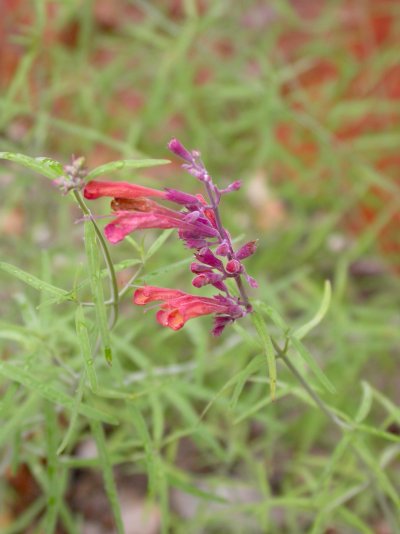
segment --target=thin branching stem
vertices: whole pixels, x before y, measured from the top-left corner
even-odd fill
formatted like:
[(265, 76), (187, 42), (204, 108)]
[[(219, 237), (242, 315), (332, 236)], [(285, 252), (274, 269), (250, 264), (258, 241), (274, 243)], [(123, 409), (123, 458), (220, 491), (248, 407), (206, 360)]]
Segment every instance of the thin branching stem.
[[(329, 408), (303, 377), (291, 362), (287, 355), (289, 343), (287, 338), (285, 346), (282, 350), (273, 338), (272, 342), (276, 351), (277, 358), (281, 359), (296, 379), (312, 399), (324, 415), (339, 428), (341, 432), (351, 432), (355, 430), (353, 426), (339, 419)], [(370, 485), (372, 486), (377, 501), (387, 522), (393, 527), (393, 532), (398, 532), (398, 527), (397, 522), (393, 515), (385, 497), (379, 489), (376, 482), (376, 475), (371, 469), (367, 462), (354, 444), (350, 442), (350, 446), (358, 460), (366, 467)]]
[(111, 295), (112, 314), (110, 316), (110, 325), (109, 323), (110, 330), (114, 326), (118, 318), (119, 306), (119, 295), (116, 275), (111, 257), (107, 245), (101, 232), (89, 208), (88, 208), (81, 195), (78, 191), (74, 190), (73, 193), (76, 200), (85, 216), (88, 217), (93, 225), (106, 265), (109, 274)]

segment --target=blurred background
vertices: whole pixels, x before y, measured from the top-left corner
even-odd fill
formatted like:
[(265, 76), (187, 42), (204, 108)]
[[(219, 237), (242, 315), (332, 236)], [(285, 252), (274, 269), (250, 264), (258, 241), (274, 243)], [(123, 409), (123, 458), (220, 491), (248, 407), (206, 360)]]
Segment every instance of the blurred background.
[[(383, 474), (378, 487), (391, 506), (400, 468), (391, 463), (398, 453), (399, 417), (395, 407), (399, 400), (398, 351), (399, 343), (400, 205), (400, 3), (396, 0), (250, 0), (242, 3), (225, 0), (87, 0), (46, 1), (1, 0), (0, 37), (0, 149), (69, 162), (72, 155), (85, 157), (89, 169), (115, 159), (142, 157), (170, 158), (165, 145), (173, 136), (200, 152), (219, 186), (240, 178), (243, 189), (225, 199), (221, 215), (232, 234), (242, 239), (259, 239), (259, 252), (247, 262), (249, 273), (257, 278), (261, 289), (252, 296), (276, 308), (293, 327), (305, 322), (319, 307), (324, 279), (332, 281), (333, 298), (329, 314), (305, 342), (339, 391), (328, 403), (353, 417), (364, 400), (366, 434), (358, 437), (368, 445), (375, 471)], [(156, 534), (167, 522), (173, 532), (255, 532), (394, 533), (393, 518), (384, 515), (372, 487), (350, 493), (363, 482), (358, 461), (346, 448), (339, 435), (307, 401), (284, 369), (280, 368), (282, 398), (269, 405), (266, 373), (252, 378), (233, 407), (225, 396), (214, 398), (230, 377), (245, 367), (256, 349), (237, 326), (217, 341), (209, 339), (210, 320), (196, 320), (177, 335), (157, 327), (152, 312), (144, 315), (125, 298), (114, 337), (117, 371), (98, 363), (100, 376), (107, 387), (133, 387), (144, 368), (182, 365), (175, 377), (154, 394), (142, 393), (154, 383), (143, 378), (140, 407), (166, 469), (168, 505), (144, 503), (149, 472), (140, 455), (140, 440), (128, 420), (105, 433), (114, 463), (126, 533)], [(79, 211), (68, 196), (63, 198), (47, 179), (4, 161), (0, 167), (0, 258), (38, 276), (48, 273), (55, 285), (69, 289), (82, 274), (84, 255)], [(38, 318), (36, 293), (2, 272), (0, 290), (2, 323), (47, 333), (30, 346), (27, 332), (22, 343), (8, 334), (0, 336), (2, 360), (22, 361), (27, 350), (35, 363), (34, 374), (73, 389), (74, 381), (65, 381), (62, 365), (81, 372), (71, 316), (63, 307), (52, 316)], [(27, 407), (27, 390), (4, 379), (2, 392), (25, 409), (3, 441), (2, 523), (4, 532), (30, 532), (29, 522), (19, 527), (16, 520), (29, 512), (38, 522), (44, 512), (37, 503), (45, 492), (38, 474), (46, 464), (46, 453), (40, 450), (42, 431), (39, 400)], [(88, 460), (94, 443), (83, 420), (72, 435), (63, 510), (55, 532), (110, 533), (110, 516), (98, 466)], [(148, 263), (142, 281), (191, 291), (187, 265), (151, 277), (152, 272), (188, 257), (181, 245), (171, 238)], [(174, 162), (138, 173), (122, 171), (115, 179), (196, 192), (199, 185)], [(110, 249), (116, 263), (137, 254), (129, 242)], [(228, 504), (209, 503), (195, 492), (210, 492), (226, 498)], [(190, 478), (192, 491), (176, 483), (177, 472)], [(134, 267), (119, 272), (121, 286), (134, 273)], [(151, 232), (142, 238), (148, 248), (159, 233)], [(213, 398), (214, 404), (200, 423), (199, 416)], [(97, 203), (98, 214), (108, 213), (107, 203)], [(121, 406), (112, 400), (110, 409), (119, 414)], [(321, 472), (329, 479), (321, 491)], [(60, 417), (59, 431), (69, 424)], [(329, 477), (323, 468), (332, 461)]]

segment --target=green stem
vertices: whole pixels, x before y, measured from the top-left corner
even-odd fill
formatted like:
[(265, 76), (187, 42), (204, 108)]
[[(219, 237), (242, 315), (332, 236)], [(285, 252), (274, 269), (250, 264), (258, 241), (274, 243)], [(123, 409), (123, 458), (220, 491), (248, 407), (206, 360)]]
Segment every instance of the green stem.
[(352, 427), (346, 423), (342, 421), (329, 409), (316, 392), (311, 388), (303, 377), (296, 368), (291, 362), (287, 356), (284, 351), (280, 351), (279, 357), (282, 359), (291, 372), (295, 377), (301, 384), (306, 391), (320, 409), (331, 421), (342, 429), (348, 430), (352, 430)]
[(109, 273), (110, 281), (112, 312), (110, 319), (110, 329), (114, 326), (118, 318), (119, 308), (119, 295), (116, 275), (111, 257), (107, 245), (101, 232), (91, 212), (85, 203), (81, 195), (78, 191), (74, 190), (73, 193), (76, 200), (82, 211), (90, 220), (94, 227), (97, 238)]
[[(328, 407), (319, 396), (308, 384), (301, 374), (291, 362), (287, 356), (287, 352), (289, 344), (287, 339), (284, 349), (280, 349), (279, 345), (272, 339), (273, 344), (277, 353), (277, 358), (282, 359), (287, 367), (320, 409), (329, 420), (339, 427), (342, 432), (352, 431), (356, 430), (352, 426), (340, 420)], [(349, 444), (358, 460), (367, 468), (369, 481), (372, 487), (381, 510), (389, 525), (393, 527), (393, 532), (397, 532), (397, 522), (390, 508), (384, 495), (379, 490), (376, 483), (376, 475), (371, 470), (367, 462), (363, 457), (354, 444), (350, 442)]]

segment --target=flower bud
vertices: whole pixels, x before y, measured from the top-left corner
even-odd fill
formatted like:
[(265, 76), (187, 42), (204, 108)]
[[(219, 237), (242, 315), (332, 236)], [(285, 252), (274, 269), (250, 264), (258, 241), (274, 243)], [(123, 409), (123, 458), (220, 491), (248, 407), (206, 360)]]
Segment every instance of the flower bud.
[(211, 272), (210, 267), (194, 262), (192, 262), (190, 268), (192, 273), (197, 274), (203, 273), (206, 272)]
[(193, 157), (191, 153), (184, 147), (180, 141), (175, 138), (174, 138), (168, 143), (168, 147), (170, 151), (179, 157), (186, 161), (190, 163), (193, 161)]
[(243, 267), (240, 262), (235, 259), (231, 259), (233, 260), (228, 261), (225, 268), (228, 273), (233, 274), (238, 274), (242, 272), (243, 272)]
[(222, 194), (224, 194), (232, 192), (237, 191), (240, 189), (242, 184), (241, 181), (237, 180), (230, 184), (225, 188), (218, 191)]
[(257, 248), (257, 241), (251, 241), (246, 244), (240, 248), (238, 252), (235, 255), (236, 259), (238, 260), (242, 260), (254, 254)]
[(205, 247), (204, 247), (196, 254), (195, 255), (198, 261), (205, 264), (217, 269), (222, 270), (223, 270), (223, 265), (220, 259), (217, 258), (209, 248)]
[(215, 253), (220, 256), (227, 256), (230, 251), (228, 243), (225, 241), (224, 241), (216, 248)]

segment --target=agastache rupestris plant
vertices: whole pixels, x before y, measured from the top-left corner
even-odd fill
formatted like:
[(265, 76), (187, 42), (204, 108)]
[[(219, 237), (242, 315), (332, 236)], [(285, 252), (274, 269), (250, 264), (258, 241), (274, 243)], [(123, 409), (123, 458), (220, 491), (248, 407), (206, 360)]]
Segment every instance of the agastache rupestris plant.
[[(184, 161), (182, 167), (204, 185), (206, 198), (200, 194), (194, 195), (174, 189), (159, 190), (123, 182), (89, 181), (84, 189), (84, 197), (90, 200), (102, 197), (112, 197), (111, 206), (115, 219), (104, 228), (105, 235), (109, 242), (118, 243), (136, 229), (158, 228), (162, 229), (177, 228), (179, 237), (188, 249), (194, 249), (195, 261), (191, 265), (191, 271), (195, 276), (191, 284), (198, 289), (211, 284), (219, 292), (211, 297), (204, 297), (186, 293), (179, 290), (149, 286), (139, 287), (134, 294), (134, 304), (142, 305), (155, 301), (162, 302), (156, 318), (161, 325), (178, 330), (191, 318), (209, 314), (216, 315), (212, 334), (219, 336), (227, 325), (251, 312), (252, 308), (243, 283), (243, 277), (251, 287), (257, 287), (257, 282), (248, 275), (242, 261), (256, 252), (256, 241), (251, 241), (235, 251), (228, 231), (223, 226), (219, 211), (220, 202), (224, 195), (239, 189), (241, 184), (237, 180), (222, 190), (217, 187), (201, 160), (199, 152), (187, 150), (177, 139), (173, 139), (168, 146), (170, 150)], [(225, 281), (233, 278), (238, 289), (239, 296), (232, 295)], [(169, 201), (178, 205), (180, 209), (171, 209), (157, 202), (153, 198)]]

